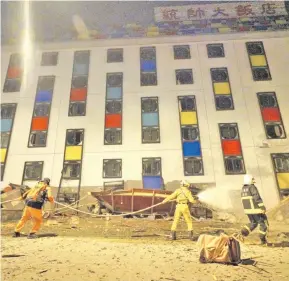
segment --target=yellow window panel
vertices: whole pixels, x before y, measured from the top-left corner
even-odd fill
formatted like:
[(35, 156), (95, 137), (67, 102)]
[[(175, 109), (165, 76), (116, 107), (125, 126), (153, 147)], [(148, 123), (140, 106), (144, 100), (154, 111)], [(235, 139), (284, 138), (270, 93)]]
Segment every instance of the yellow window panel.
[(277, 178), (280, 190), (281, 189), (289, 189), (289, 173), (277, 173)]
[(231, 91), (229, 82), (223, 82), (221, 83), (213, 83), (214, 87), (214, 92), (216, 95), (220, 95), (222, 94), (226, 95), (231, 94)]
[(250, 58), (252, 66), (267, 66), (265, 55), (254, 55), (250, 56)]
[(5, 162), (6, 152), (7, 154), (7, 149), (2, 148), (1, 151), (1, 163)]
[(197, 116), (196, 112), (181, 112), (181, 125), (193, 125), (197, 124)]
[(222, 33), (228, 33), (232, 31), (232, 29), (227, 27), (221, 27), (223, 28), (219, 28), (219, 32)]
[(68, 146), (66, 147), (65, 156), (65, 160), (81, 160), (82, 152), (82, 146)]

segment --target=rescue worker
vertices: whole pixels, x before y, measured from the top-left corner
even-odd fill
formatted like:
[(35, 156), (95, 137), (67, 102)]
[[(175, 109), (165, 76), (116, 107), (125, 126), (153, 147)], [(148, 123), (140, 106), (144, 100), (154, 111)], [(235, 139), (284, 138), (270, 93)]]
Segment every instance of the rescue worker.
[(172, 240), (176, 240), (176, 229), (180, 219), (182, 215), (183, 215), (188, 227), (189, 237), (191, 239), (193, 239), (193, 229), (192, 220), (188, 203), (194, 203), (198, 202), (194, 199), (190, 190), (190, 185), (191, 184), (186, 181), (181, 181), (181, 187), (176, 190), (174, 190), (176, 191), (161, 202), (164, 204), (169, 201), (176, 199), (177, 203), (176, 209), (174, 215), (174, 220), (171, 229), (171, 238)]
[(249, 217), (250, 223), (242, 227), (241, 232), (242, 236), (244, 237), (248, 236), (259, 224), (259, 235), (262, 245), (267, 244), (266, 236), (267, 234), (267, 216), (265, 215), (266, 211), (263, 201), (258, 191), (256, 186), (254, 185), (255, 181), (252, 175), (244, 175), (244, 183), (241, 194), (242, 202), (245, 214)]
[(20, 233), (21, 229), (25, 226), (25, 224), (29, 219), (33, 219), (33, 226), (31, 231), (28, 237), (30, 239), (37, 238), (36, 232), (39, 230), (42, 222), (42, 208), (46, 200), (48, 200), (52, 203), (54, 203), (54, 199), (51, 193), (51, 189), (49, 186), (50, 182), (50, 178), (44, 178), (43, 181), (39, 181), (36, 186), (32, 188), (23, 194), (18, 200), (25, 200), (25, 207), (21, 219), (16, 226), (15, 231), (13, 237), (21, 237)]

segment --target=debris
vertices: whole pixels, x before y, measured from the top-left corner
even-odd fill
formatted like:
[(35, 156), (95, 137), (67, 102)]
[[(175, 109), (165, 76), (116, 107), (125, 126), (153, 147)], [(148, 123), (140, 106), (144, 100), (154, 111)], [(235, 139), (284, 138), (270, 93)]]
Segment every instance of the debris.
[(9, 255), (10, 254), (6, 255), (2, 255), (2, 258), (8, 258), (21, 257), (26, 255), (11, 254)]
[(38, 274), (41, 274), (46, 272), (50, 269), (46, 269), (46, 270), (39, 271)]

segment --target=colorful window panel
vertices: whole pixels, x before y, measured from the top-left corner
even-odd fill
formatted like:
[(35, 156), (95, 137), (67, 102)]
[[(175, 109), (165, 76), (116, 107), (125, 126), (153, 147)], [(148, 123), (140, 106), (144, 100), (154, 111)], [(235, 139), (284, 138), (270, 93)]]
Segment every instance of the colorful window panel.
[(162, 173), (161, 158), (143, 158), (142, 161), (142, 170), (143, 188), (146, 189), (162, 189), (163, 187), (164, 181), (163, 183)]
[(149, 98), (141, 98), (142, 121), (142, 143), (160, 143), (160, 136), (159, 117), (159, 113), (158, 98), (156, 97), (153, 97)]
[(271, 75), (266, 55), (263, 43), (261, 42), (247, 42), (246, 45), (250, 63), (252, 71), (252, 73), (254, 81), (261, 81), (272, 80)]
[(234, 104), (231, 89), (229, 78), (229, 76), (227, 68), (213, 68), (209, 71), (211, 72), (212, 83), (215, 100), (215, 104), (216, 110), (233, 110), (234, 108)]
[(260, 108), (263, 121), (264, 127), (266, 133), (267, 139), (282, 139), (286, 138), (286, 134), (283, 123), (277, 99), (275, 92), (266, 92), (264, 93), (257, 93)]
[(274, 154), (271, 154), (272, 159), (276, 177), (277, 182), (280, 193), (284, 196), (288, 196), (289, 194), (289, 153), (278, 153)]
[(115, 145), (122, 144), (122, 107), (123, 85), (123, 73), (107, 73), (106, 91), (105, 112), (105, 120), (104, 143), (106, 145)]
[(225, 168), (225, 172), (227, 175), (238, 174), (245, 174), (245, 167), (242, 150), (239, 134), (238, 127), (236, 123), (223, 123), (219, 125), (219, 129), (221, 138), (221, 142), (224, 160)]
[(140, 72), (141, 86), (152, 86), (157, 85), (157, 76), (156, 55), (156, 48), (154, 47), (141, 47), (140, 50)]
[(198, 124), (198, 119), (195, 96), (179, 96), (178, 99), (179, 114), (181, 131), (182, 150), (183, 154), (184, 172), (184, 176), (191, 176), (204, 175), (202, 156), (200, 138), (200, 132)]
[(63, 168), (61, 173), (61, 177), (57, 197), (59, 200), (69, 204), (73, 202), (79, 198), (79, 195), (81, 184), (82, 160), (83, 156), (84, 133), (84, 129), (68, 129), (66, 132), (66, 137), (64, 153)]
[(6, 164), (9, 147), (13, 126), (17, 105), (17, 104), (10, 103), (12, 104), (7, 103), (9, 104), (1, 104), (1, 181), (3, 180), (5, 169), (5, 164)]
[(21, 87), (22, 78), (23, 72), (23, 60), (21, 55), (19, 54), (11, 54), (8, 68), (4, 85), (3, 92), (19, 92)]
[(28, 147), (45, 147), (47, 143), (47, 138), (49, 122), (51, 105), (53, 96), (55, 80), (55, 76), (40, 76), (38, 81), (32, 119), (29, 138), (28, 143)]
[(71, 89), (70, 96), (69, 111), (68, 116), (85, 116), (86, 112), (87, 89), (88, 83), (89, 67), (90, 55), (90, 51), (76, 51), (74, 54), (74, 60), (72, 76)]

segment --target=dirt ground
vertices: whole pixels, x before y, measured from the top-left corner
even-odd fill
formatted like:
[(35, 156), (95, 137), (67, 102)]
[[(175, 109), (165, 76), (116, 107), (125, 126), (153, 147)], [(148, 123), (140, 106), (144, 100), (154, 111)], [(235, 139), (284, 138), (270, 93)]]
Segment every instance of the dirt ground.
[[(171, 221), (142, 219), (127, 219), (119, 218), (108, 221), (104, 219), (94, 218), (64, 217), (46, 220), (39, 234), (45, 236), (34, 240), (27, 239), (23, 237), (15, 239), (10, 237), (16, 222), (10, 222), (2, 223), (2, 281), (24, 281), (28, 280), (41, 281), (71, 281), (88, 280), (111, 281), (117, 280), (124, 281), (185, 281), (189, 280), (200, 281), (242, 281), (247, 280), (258, 281), (289, 280), (289, 249), (285, 244), (289, 245), (289, 226), (281, 223), (271, 223), (268, 240), (273, 244), (269, 247), (255, 245), (258, 241), (258, 230), (242, 246), (242, 258), (252, 258), (258, 262), (257, 267), (250, 265), (231, 266), (216, 264), (200, 264), (198, 260), (199, 252), (196, 243), (188, 240), (184, 221), (180, 223), (177, 241), (169, 241), (168, 237)], [(240, 229), (240, 225), (214, 221), (194, 222), (195, 234), (206, 233), (217, 235), (223, 231), (227, 234), (231, 234)], [(55, 232), (58, 237), (46, 237)], [(29, 232), (29, 223), (23, 232)]]

